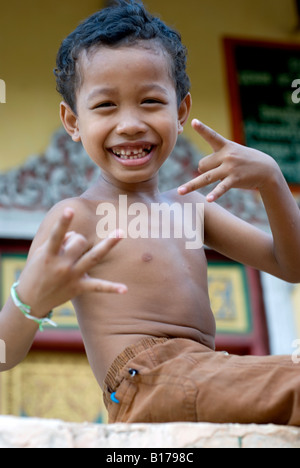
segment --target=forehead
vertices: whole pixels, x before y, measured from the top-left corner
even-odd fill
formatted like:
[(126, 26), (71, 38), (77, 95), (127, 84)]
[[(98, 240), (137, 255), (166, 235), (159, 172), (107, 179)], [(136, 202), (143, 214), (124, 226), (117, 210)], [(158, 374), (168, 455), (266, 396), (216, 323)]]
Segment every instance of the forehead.
[(129, 85), (134, 82), (142, 84), (146, 82), (159, 83), (172, 88), (175, 90), (175, 84), (172, 77), (171, 64), (171, 59), (168, 53), (154, 41), (142, 41), (134, 45), (126, 45), (118, 47), (99, 46), (95, 46), (91, 49), (82, 52), (79, 59), (77, 72), (80, 76), (80, 88), (86, 89), (96, 85), (110, 84)]

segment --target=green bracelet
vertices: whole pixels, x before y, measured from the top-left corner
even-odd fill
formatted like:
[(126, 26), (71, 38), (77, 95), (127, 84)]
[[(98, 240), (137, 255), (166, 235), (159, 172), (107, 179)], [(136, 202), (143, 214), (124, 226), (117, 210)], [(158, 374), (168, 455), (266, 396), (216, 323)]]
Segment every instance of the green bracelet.
[(15, 283), (14, 283), (12, 287), (11, 288), (11, 296), (13, 301), (16, 306), (26, 318), (33, 321), (39, 325), (39, 329), (42, 333), (44, 330), (44, 325), (46, 324), (50, 325), (54, 327), (58, 327), (56, 323), (50, 320), (50, 319), (52, 315), (53, 311), (50, 312), (46, 318), (44, 318), (40, 319), (31, 315), (31, 307), (23, 303), (22, 302), (18, 296), (16, 289), (19, 285), (19, 281)]

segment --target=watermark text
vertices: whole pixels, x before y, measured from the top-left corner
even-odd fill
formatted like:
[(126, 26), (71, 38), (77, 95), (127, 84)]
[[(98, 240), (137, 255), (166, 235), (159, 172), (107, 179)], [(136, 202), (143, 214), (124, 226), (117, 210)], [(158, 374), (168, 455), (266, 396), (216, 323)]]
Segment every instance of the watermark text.
[(4, 80), (0, 79), (0, 103), (6, 103), (6, 84)]
[(295, 88), (295, 90), (292, 94), (292, 102), (295, 104), (299, 104), (300, 102), (300, 79), (295, 79), (292, 84), (292, 88)]
[(176, 203), (170, 204), (165, 202), (161, 203), (152, 203), (149, 205), (139, 202), (129, 204), (127, 195), (120, 195), (118, 204), (107, 202), (102, 203), (98, 205), (96, 213), (100, 218), (96, 229), (98, 237), (103, 239), (116, 229), (121, 229), (124, 233), (124, 238), (139, 239), (185, 239), (185, 249), (190, 250), (201, 249), (204, 244), (204, 204), (200, 203)]
[(295, 339), (292, 344), (292, 348), (295, 348), (295, 350), (292, 354), (292, 362), (295, 364), (299, 364), (300, 362), (300, 339)]
[(0, 364), (5, 364), (6, 362), (6, 345), (4, 341), (0, 339)]

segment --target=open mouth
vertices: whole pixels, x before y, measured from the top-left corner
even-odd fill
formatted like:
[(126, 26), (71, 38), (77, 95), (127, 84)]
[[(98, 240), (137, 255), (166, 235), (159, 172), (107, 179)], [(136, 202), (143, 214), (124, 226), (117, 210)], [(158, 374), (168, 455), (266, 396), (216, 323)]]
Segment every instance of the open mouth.
[(148, 146), (132, 148), (126, 147), (115, 147), (111, 148), (111, 152), (117, 157), (123, 160), (135, 160), (144, 158), (149, 155), (152, 151), (154, 147), (153, 145), (146, 145)]

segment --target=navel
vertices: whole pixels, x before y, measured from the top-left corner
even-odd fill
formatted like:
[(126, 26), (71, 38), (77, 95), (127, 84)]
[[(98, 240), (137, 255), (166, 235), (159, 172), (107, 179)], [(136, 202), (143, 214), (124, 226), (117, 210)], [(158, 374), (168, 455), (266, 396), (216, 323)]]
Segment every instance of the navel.
[(142, 260), (143, 262), (147, 262), (147, 263), (152, 261), (153, 260), (153, 256), (149, 253), (147, 252), (142, 255)]

